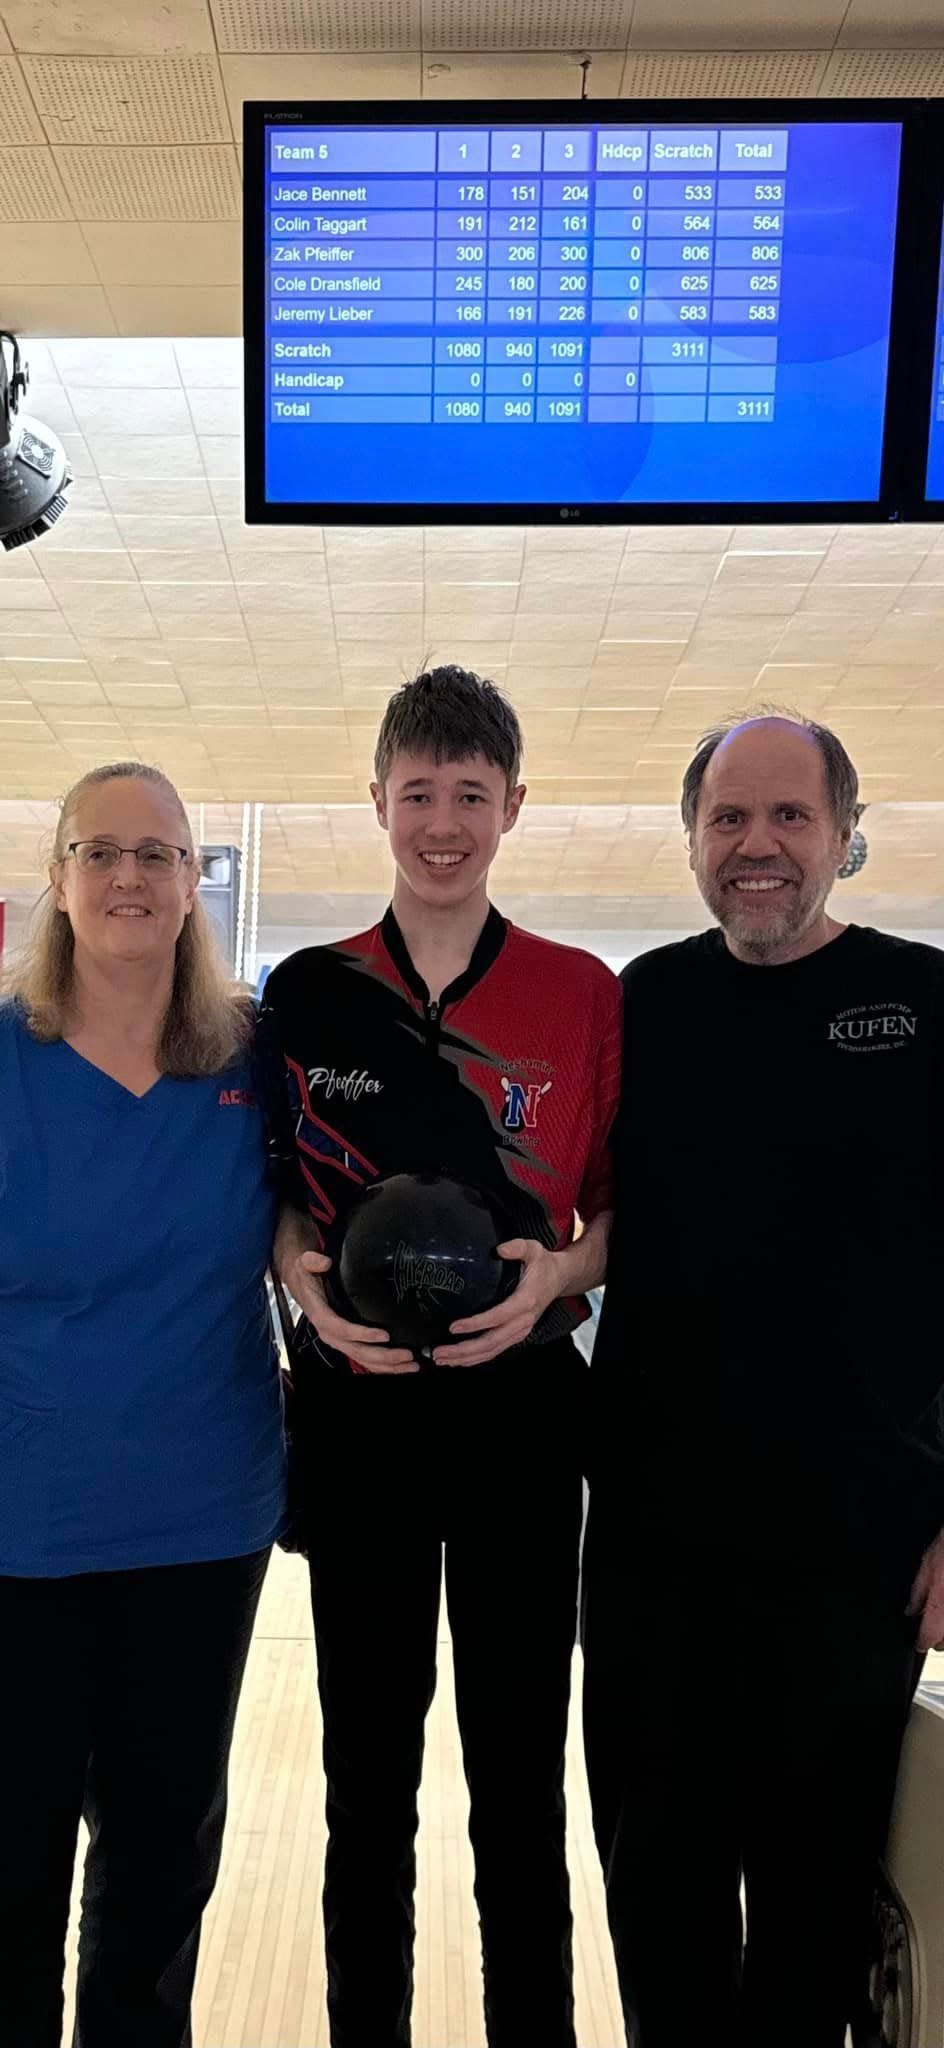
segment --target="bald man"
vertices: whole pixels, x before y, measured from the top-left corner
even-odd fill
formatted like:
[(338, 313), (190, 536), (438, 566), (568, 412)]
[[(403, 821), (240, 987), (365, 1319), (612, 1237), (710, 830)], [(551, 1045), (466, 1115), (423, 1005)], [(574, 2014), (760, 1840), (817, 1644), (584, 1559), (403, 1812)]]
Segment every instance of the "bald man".
[[(684, 777), (682, 810), (696, 883), (717, 925), (700, 936), (647, 953), (625, 969), (624, 1095), (616, 1133), (618, 1201), (592, 1379), (596, 1424), (584, 1573), (585, 1733), (593, 1809), (630, 2048), (840, 2048), (866, 1993), (872, 1877), (887, 1824), (900, 1743), (923, 1651), (944, 1635), (944, 1460), (933, 1422), (944, 1373), (938, 1272), (944, 1231), (944, 953), (835, 919), (826, 906), (857, 815), (858, 778), (838, 738), (811, 722), (774, 714), (716, 729), (700, 745)], [(743, 1875), (748, 1919), (744, 1941), (738, 1888)]]

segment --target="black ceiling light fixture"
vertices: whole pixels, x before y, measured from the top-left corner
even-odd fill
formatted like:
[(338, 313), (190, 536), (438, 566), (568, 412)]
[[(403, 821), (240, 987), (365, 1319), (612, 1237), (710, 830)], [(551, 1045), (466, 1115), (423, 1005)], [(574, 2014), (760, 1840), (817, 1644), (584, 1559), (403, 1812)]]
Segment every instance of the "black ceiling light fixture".
[[(0, 540), (5, 551), (35, 541), (54, 524), (66, 507), (66, 493), (73, 480), (66, 453), (56, 435), (40, 421), (19, 413), (20, 401), (29, 386), (28, 366), (22, 361), (16, 336), (0, 329)], [(8, 365), (6, 347), (12, 352), (12, 371)]]

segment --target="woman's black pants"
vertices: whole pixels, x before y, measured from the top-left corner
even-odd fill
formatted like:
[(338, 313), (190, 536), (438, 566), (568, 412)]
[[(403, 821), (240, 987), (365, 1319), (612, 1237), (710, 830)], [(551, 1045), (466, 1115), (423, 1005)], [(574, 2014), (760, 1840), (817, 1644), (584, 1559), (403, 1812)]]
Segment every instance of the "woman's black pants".
[(191, 2048), (190, 2007), (202, 1916), (217, 1877), (226, 1809), (228, 1758), (243, 1672), (269, 1552), (234, 1559), (50, 1579), (0, 1578), (0, 2037), (16, 2048), (60, 2048), (63, 2014), (64, 1953), (80, 1816), (84, 1813), (91, 1833), (84, 1874), (73, 2048)]

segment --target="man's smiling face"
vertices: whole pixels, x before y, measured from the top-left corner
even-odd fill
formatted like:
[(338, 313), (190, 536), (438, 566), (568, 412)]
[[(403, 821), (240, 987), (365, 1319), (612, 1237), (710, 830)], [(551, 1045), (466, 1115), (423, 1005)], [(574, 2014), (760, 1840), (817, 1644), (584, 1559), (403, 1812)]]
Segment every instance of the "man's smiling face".
[(772, 717), (736, 728), (720, 743), (707, 765), (698, 798), (690, 861), (702, 898), (725, 932), (730, 949), (739, 957), (761, 964), (775, 964), (810, 950), (824, 921), (826, 902), (848, 847), (851, 825), (841, 830), (833, 814), (826, 785), (823, 756), (814, 736), (788, 721)]

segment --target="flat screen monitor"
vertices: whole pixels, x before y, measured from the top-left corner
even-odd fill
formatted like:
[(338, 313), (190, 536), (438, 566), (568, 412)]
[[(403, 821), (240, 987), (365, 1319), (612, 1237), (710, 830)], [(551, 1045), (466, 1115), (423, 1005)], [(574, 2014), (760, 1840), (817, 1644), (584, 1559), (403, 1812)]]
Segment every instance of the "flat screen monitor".
[(578, 103), (246, 106), (245, 142), (246, 511), (249, 521), (616, 520), (893, 515), (894, 479), (888, 396), (909, 111), (896, 103)]
[(940, 255), (936, 276), (932, 384), (926, 470), (924, 481), (924, 494), (936, 516), (940, 518), (944, 499), (944, 237), (942, 237)]

